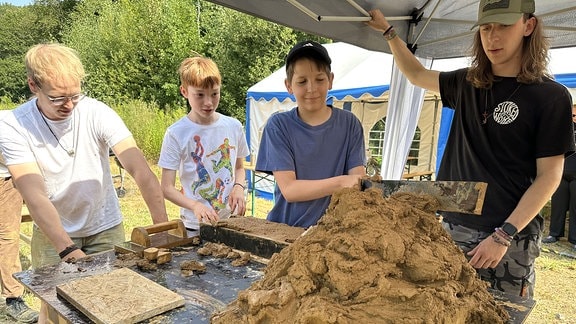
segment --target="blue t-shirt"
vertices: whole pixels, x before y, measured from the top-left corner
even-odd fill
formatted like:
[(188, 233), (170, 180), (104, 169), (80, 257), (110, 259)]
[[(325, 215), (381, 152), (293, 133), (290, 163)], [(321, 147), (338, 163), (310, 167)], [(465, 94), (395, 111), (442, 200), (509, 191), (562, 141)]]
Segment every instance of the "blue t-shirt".
[[(318, 180), (348, 174), (348, 170), (365, 164), (365, 151), (363, 129), (359, 120), (351, 112), (331, 107), (332, 111), (331, 118), (321, 125), (311, 126), (303, 122), (298, 116), (298, 107), (286, 112), (276, 113), (269, 118), (263, 132), (257, 159), (256, 170), (271, 174), (275, 171), (294, 171), (298, 180)], [(269, 213), (267, 219), (271, 221), (283, 223), (293, 226), (304, 227), (314, 226), (325, 212), (329, 204), (331, 196), (308, 201), (289, 203), (283, 196), (277, 185), (275, 191), (276, 202), (273, 208)]]

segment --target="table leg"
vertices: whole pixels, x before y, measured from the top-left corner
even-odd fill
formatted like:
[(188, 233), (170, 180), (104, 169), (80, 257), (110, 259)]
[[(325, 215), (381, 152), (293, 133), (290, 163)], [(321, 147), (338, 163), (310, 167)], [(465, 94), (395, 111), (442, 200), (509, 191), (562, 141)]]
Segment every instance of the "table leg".
[(251, 176), (251, 200), (252, 216), (254, 217), (256, 216), (255, 207), (255, 172), (254, 170), (250, 170)]

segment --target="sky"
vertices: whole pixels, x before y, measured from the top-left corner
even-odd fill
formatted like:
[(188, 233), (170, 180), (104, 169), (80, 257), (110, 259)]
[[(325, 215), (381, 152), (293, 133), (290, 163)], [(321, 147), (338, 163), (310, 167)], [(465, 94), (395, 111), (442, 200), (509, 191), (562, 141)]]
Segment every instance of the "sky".
[(27, 5), (33, 3), (33, 0), (0, 0), (0, 3), (7, 3), (19, 6), (22, 6)]

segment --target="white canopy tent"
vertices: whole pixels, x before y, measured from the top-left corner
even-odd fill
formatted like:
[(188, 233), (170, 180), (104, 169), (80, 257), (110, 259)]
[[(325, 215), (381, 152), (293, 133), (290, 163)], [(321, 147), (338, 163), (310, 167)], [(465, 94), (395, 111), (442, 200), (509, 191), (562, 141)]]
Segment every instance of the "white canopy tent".
[[(391, 53), (388, 45), (380, 33), (374, 31), (364, 23), (370, 19), (368, 11), (377, 8), (383, 12), (394, 26), (400, 37), (416, 48), (415, 53), (420, 57), (430, 57), (436, 59), (466, 56), (474, 33), (471, 29), (477, 18), (478, 0), (404, 0), (398, 1), (380, 0), (210, 0), (209, 1), (261, 18), (305, 32), (352, 44), (371, 50)], [(574, 23), (576, 16), (576, 5), (574, 0), (537, 0), (535, 13), (542, 19), (553, 48), (571, 47), (576, 46), (576, 27)]]

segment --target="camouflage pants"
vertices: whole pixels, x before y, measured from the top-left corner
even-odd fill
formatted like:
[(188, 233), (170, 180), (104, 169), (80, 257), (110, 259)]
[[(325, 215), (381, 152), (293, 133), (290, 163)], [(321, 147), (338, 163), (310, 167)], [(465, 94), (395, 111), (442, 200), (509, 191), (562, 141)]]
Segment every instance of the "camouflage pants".
[[(477, 269), (478, 274), (482, 280), (489, 282), (492, 288), (514, 295), (530, 298), (534, 296), (535, 272), (535, 260), (540, 255), (541, 241), (541, 235), (530, 234), (528, 235), (523, 235), (517, 234), (506, 253), (496, 268), (481, 269)], [(483, 240), (492, 234), (461, 226), (443, 222), (444, 229), (448, 231), (455, 243), (462, 249), (465, 254), (474, 248)]]

